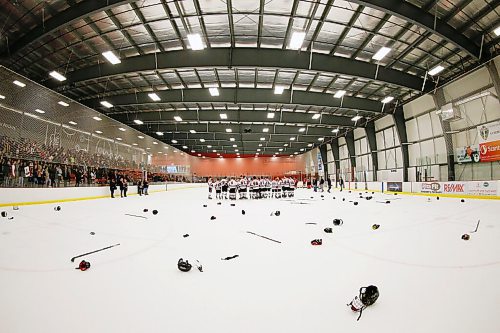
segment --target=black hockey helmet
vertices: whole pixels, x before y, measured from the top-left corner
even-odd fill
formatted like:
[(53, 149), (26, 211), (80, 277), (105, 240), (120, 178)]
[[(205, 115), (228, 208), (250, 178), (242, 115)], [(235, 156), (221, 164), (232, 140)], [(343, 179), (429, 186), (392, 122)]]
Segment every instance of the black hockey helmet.
[(371, 286), (360, 288), (360, 295), (359, 297), (361, 301), (365, 306), (369, 306), (375, 303), (379, 296), (379, 292), (377, 287), (373, 285), (369, 285)]
[(187, 272), (191, 270), (192, 266), (188, 261), (189, 260), (185, 260), (185, 262), (181, 257), (178, 262), (178, 268), (180, 271)]
[(334, 219), (333, 221), (333, 225), (338, 226), (343, 224), (343, 220), (341, 219)]

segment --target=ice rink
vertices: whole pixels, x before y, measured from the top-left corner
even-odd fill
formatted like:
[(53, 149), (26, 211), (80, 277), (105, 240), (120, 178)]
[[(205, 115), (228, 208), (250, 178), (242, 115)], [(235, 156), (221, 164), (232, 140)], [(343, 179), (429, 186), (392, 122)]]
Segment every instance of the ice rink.
[[(0, 208), (15, 219), (0, 218), (0, 332), (253, 332), (343, 332), (408, 332), (498, 333), (500, 329), (500, 223), (498, 201), (449, 198), (433, 198), (375, 193), (372, 200), (359, 199), (359, 192), (315, 193), (311, 190), (298, 189), (294, 199), (237, 200), (233, 208), (228, 200), (207, 200), (207, 189), (202, 187), (151, 194), (147, 197), (132, 196), (126, 199), (107, 199), (62, 203), (60, 212), (54, 210), (55, 204)], [(346, 306), (358, 293), (359, 288), (372, 284), (378, 286), (380, 293), (378, 301), (364, 311), (361, 319)], [(91, 268), (84, 272), (75, 269), (82, 258), (70, 261), (70, 257), (118, 243), (121, 245), (83, 258), (91, 263)], [(177, 270), (177, 260), (182, 257), (193, 263), (197, 260), (203, 265), (203, 273), (194, 268), (186, 273)], [(311, 246), (310, 241), (322, 237), (323, 246)], [(332, 226), (333, 218), (343, 218), (343, 226)], [(251, 234), (247, 230), (282, 242), (277, 243)], [(470, 233), (470, 241), (460, 239), (463, 233)], [(481, 223), (477, 233), (471, 233), (479, 219)], [(324, 227), (333, 227), (333, 234), (323, 232)], [(220, 260), (233, 255), (240, 256), (231, 260)], [(281, 216), (270, 216), (276, 210), (281, 211)], [(381, 224), (378, 230), (371, 229), (374, 223)], [(140, 215), (148, 218), (131, 217), (124, 214)]]

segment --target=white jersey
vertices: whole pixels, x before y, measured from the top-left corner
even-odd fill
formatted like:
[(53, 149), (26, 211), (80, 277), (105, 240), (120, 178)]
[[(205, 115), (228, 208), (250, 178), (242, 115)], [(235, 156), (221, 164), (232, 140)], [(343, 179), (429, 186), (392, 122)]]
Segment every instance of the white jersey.
[(210, 180), (209, 178), (208, 182), (208, 186), (210, 189), (214, 187), (214, 183), (211, 178)]
[(265, 180), (266, 188), (270, 188), (269, 189), (273, 186), (270, 184), (272, 184), (270, 180), (266, 178)]
[(246, 189), (247, 187), (248, 182), (247, 181), (245, 178), (242, 178), (239, 182), (239, 188), (242, 189)]
[(273, 189), (278, 189), (279, 184), (277, 180), (273, 180), (271, 183), (272, 190)]
[(266, 188), (266, 181), (265, 179), (261, 179), (259, 182), (259, 187), (262, 188)]
[(220, 181), (216, 181), (214, 184), (216, 190), (221, 190), (222, 184)]
[(290, 178), (289, 179), (289, 188), (294, 189), (295, 187), (295, 183), (294, 179)]
[(257, 179), (253, 179), (255, 180), (252, 180), (251, 184), (254, 190), (255, 189), (259, 189), (259, 180)]
[(236, 180), (232, 179), (228, 182), (228, 186), (230, 189), (234, 189), (236, 188), (238, 184)]

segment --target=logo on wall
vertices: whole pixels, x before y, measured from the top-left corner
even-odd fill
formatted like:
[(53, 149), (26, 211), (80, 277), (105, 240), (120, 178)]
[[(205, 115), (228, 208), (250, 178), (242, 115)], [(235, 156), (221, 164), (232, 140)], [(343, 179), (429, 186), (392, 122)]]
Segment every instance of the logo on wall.
[(480, 129), (480, 136), (481, 136), (483, 140), (487, 140), (487, 139), (489, 135), (489, 129), (485, 126), (483, 125)]
[(422, 183), (421, 186), (421, 192), (428, 193), (440, 193), (441, 185), (438, 183)]

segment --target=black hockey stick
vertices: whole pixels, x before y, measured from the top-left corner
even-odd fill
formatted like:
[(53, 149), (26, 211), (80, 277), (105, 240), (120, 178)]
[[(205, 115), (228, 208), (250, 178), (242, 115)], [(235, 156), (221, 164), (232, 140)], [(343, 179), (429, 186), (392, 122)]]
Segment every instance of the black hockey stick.
[(143, 216), (135, 215), (131, 214), (127, 214), (127, 213), (124, 215), (140, 218), (147, 219), (147, 217)]
[(220, 259), (223, 260), (229, 260), (239, 257), (239, 255), (233, 255), (233, 256), (222, 258)]
[(74, 262), (75, 259), (81, 257), (98, 252), (109, 249), (116, 246), (117, 246), (121, 245), (119, 243), (114, 245), (113, 245), (100, 249), (83, 254), (76, 256), (72, 258), (71, 257), (71, 262)]
[(259, 237), (272, 241), (278, 243), (282, 243), (279, 241), (275, 240), (271, 238), (269, 238), (265, 236), (260, 235), (249, 231), (247, 231), (247, 233), (252, 234)]
[(474, 233), (477, 232), (480, 222), (480, 220), (478, 220), (475, 230), (470, 232), (470, 233)]

